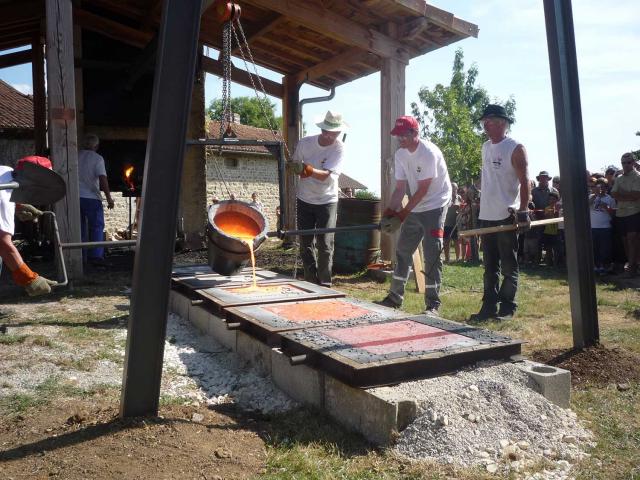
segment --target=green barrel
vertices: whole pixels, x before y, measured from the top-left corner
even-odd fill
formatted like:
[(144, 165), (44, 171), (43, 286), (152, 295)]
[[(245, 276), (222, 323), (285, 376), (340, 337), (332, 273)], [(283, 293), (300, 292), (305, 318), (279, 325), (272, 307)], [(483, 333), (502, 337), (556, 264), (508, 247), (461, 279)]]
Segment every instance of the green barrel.
[[(380, 230), (372, 231), (357, 231), (345, 233), (336, 233), (333, 266), (334, 271), (340, 273), (354, 273), (363, 269), (378, 258), (380, 249)], [(380, 200), (368, 200), (352, 198), (340, 198), (338, 204), (337, 227), (379, 223), (381, 218), (380, 205)]]

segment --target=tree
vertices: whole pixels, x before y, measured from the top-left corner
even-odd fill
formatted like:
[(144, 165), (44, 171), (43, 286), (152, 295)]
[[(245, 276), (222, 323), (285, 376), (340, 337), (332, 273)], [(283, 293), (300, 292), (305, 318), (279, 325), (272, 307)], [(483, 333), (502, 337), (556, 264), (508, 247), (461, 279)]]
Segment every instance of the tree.
[[(276, 105), (272, 103), (266, 98), (259, 98), (245, 96), (241, 97), (236, 97), (231, 99), (231, 112), (240, 115), (240, 122), (245, 125), (268, 129), (282, 129), (282, 117), (276, 117), (275, 112)], [(221, 120), (223, 112), (222, 99), (213, 99), (210, 104), (206, 112), (208, 117), (213, 120)]]
[(481, 145), (487, 138), (478, 120), (487, 103), (502, 103), (509, 114), (513, 119), (516, 105), (512, 95), (505, 103), (497, 100), (490, 101), (489, 95), (485, 89), (476, 85), (479, 70), (474, 63), (465, 73), (462, 48), (455, 51), (451, 83), (447, 86), (438, 83), (432, 90), (423, 86), (418, 93), (421, 105), (414, 102), (411, 106), (413, 115), (417, 118), (422, 128), (422, 134), (435, 143), (443, 152), (451, 178), (461, 184), (469, 183), (478, 176), (481, 168)]

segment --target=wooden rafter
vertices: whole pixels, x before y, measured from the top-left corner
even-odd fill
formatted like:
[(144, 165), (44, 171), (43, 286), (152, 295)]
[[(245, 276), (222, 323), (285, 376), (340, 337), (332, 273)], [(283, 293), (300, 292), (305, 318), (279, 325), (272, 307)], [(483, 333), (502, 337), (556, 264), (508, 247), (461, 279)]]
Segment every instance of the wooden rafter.
[(105, 36), (136, 47), (142, 48), (146, 46), (153, 37), (152, 33), (140, 31), (124, 25), (120, 23), (80, 9), (74, 9), (74, 18), (78, 25), (85, 29), (99, 33)]
[[(206, 56), (201, 57), (201, 68), (206, 72), (221, 77), (223, 74), (223, 63)], [(247, 72), (232, 65), (231, 72), (231, 80), (248, 88), (252, 88), (251, 80), (248, 72)], [(283, 98), (283, 85), (263, 77), (260, 77), (262, 83), (265, 89), (266, 93), (277, 98)], [(256, 81), (254, 76), (254, 81)], [(256, 87), (258, 86), (256, 82)]]
[(0, 69), (32, 62), (32, 50), (30, 49), (21, 51), (7, 54), (0, 56)]
[(277, 12), (286, 16), (288, 20), (302, 25), (310, 29), (323, 34), (348, 45), (354, 46), (386, 58), (402, 58), (408, 54), (412, 56), (417, 53), (410, 47), (378, 31), (347, 19), (331, 11), (314, 4), (300, 0), (244, 0), (245, 2), (260, 8)]
[(370, 56), (369, 52), (368, 52), (356, 47), (351, 47), (351, 48), (327, 61), (308, 68), (297, 73), (295, 76), (296, 82), (311, 82), (329, 74), (343, 67), (363, 60)]
[[(277, 15), (277, 16), (268, 22), (261, 28), (254, 33), (253, 33), (247, 38), (247, 42), (250, 46), (258, 39), (262, 37), (284, 23), (287, 18), (281, 15)], [(230, 54), (235, 55), (239, 52), (238, 47), (235, 47)]]
[(477, 38), (479, 30), (477, 25), (467, 22), (456, 17), (451, 13), (436, 7), (428, 4), (423, 0), (391, 0), (396, 4), (411, 12), (426, 17), (432, 23), (440, 26), (464, 36), (472, 36)]

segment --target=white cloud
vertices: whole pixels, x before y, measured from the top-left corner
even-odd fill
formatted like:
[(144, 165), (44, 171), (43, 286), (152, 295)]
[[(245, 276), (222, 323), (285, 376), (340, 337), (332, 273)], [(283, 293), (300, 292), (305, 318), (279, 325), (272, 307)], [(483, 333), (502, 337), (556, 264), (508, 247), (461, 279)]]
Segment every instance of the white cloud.
[(28, 84), (11, 84), (12, 87), (22, 93), (31, 95), (33, 93), (32, 89), (32, 85)]

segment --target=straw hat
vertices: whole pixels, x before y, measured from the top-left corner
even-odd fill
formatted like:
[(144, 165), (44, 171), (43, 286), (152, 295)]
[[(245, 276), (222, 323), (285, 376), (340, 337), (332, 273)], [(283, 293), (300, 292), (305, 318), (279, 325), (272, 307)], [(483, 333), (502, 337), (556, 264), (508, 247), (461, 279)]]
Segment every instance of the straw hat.
[(334, 132), (338, 132), (346, 130), (350, 126), (342, 119), (342, 114), (333, 112), (329, 110), (326, 114), (324, 119), (316, 124), (322, 130)]

